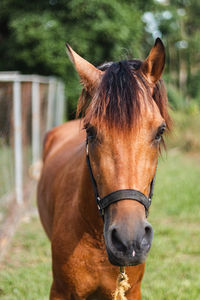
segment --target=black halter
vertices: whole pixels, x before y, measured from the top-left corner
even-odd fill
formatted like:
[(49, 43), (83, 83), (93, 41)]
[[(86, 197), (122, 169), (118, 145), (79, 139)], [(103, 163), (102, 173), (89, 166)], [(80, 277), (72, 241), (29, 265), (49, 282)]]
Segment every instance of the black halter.
[(98, 208), (101, 216), (103, 217), (104, 213), (104, 209), (110, 205), (111, 204), (115, 202), (127, 199), (137, 201), (142, 204), (145, 208), (146, 218), (148, 215), (149, 207), (150, 207), (152, 200), (154, 185), (155, 179), (155, 175), (150, 185), (150, 191), (148, 199), (142, 192), (132, 189), (124, 189), (115, 191), (109, 194), (102, 198), (99, 197), (96, 181), (93, 175), (93, 174), (90, 161), (88, 147), (88, 137), (86, 140), (86, 159), (91, 179)]

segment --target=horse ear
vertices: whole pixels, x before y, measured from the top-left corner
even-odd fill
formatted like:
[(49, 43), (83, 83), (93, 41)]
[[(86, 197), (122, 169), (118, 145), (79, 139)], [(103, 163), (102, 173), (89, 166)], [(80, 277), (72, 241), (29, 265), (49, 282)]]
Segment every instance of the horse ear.
[(69, 45), (70, 44), (66, 44), (67, 49), (67, 53), (70, 59), (74, 65), (80, 77), (85, 89), (91, 94), (92, 94), (96, 87), (97, 87), (100, 80), (101, 76), (103, 72), (95, 67), (90, 63), (77, 54)]
[(165, 62), (165, 48), (160, 38), (157, 38), (155, 42), (154, 46), (151, 50), (148, 57), (146, 59), (143, 63), (142, 66), (142, 70), (147, 79), (150, 83), (155, 83), (160, 79), (164, 68)]

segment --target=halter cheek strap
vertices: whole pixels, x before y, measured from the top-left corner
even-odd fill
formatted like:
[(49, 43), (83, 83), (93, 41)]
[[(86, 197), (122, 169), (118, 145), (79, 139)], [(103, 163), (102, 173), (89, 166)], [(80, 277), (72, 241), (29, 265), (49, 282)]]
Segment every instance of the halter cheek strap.
[(90, 161), (88, 147), (88, 137), (86, 140), (86, 159), (91, 179), (98, 208), (101, 216), (103, 217), (105, 208), (107, 208), (109, 205), (118, 201), (125, 200), (133, 200), (138, 202), (142, 204), (145, 208), (146, 217), (148, 216), (149, 208), (151, 204), (152, 200), (154, 185), (155, 179), (155, 175), (150, 185), (150, 190), (149, 197), (146, 197), (142, 192), (132, 189), (124, 189), (115, 191), (109, 194), (102, 198), (99, 196), (96, 181), (93, 174)]

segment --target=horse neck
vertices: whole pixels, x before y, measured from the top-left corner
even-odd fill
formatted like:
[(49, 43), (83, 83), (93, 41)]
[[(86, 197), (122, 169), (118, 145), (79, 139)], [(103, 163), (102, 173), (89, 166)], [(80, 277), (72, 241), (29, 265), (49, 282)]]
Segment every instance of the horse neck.
[(81, 215), (81, 219), (84, 220), (85, 226), (86, 224), (87, 229), (91, 234), (95, 234), (96, 238), (98, 234), (100, 237), (103, 233), (103, 222), (98, 211), (96, 202), (94, 194), (93, 188), (90, 177), (88, 167), (86, 161), (85, 152), (84, 150), (83, 158), (84, 162), (82, 170), (82, 175), (80, 187), (78, 195), (78, 203), (79, 211)]

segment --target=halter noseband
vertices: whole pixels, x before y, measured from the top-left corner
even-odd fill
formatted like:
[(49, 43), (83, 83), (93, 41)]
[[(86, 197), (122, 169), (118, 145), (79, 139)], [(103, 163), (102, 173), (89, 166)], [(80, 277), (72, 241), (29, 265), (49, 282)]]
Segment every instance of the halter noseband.
[(124, 200), (128, 200), (127, 199), (136, 201), (142, 204), (145, 208), (146, 217), (148, 216), (149, 208), (151, 204), (152, 200), (154, 185), (155, 179), (155, 175), (150, 185), (150, 190), (149, 197), (146, 197), (142, 192), (132, 189), (124, 189), (115, 191), (109, 194), (102, 198), (99, 195), (97, 187), (96, 181), (93, 174), (90, 161), (88, 147), (88, 136), (86, 139), (86, 159), (91, 179), (98, 208), (101, 216), (103, 217), (104, 215), (104, 211), (109, 205), (118, 201)]

